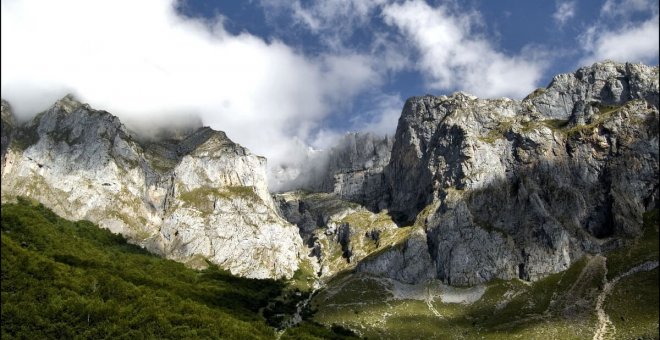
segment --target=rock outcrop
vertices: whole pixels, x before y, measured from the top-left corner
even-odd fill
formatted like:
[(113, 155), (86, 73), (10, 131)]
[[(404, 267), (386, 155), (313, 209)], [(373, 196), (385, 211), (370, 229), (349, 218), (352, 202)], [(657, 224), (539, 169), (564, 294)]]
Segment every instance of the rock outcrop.
[(391, 277), (406, 283), (421, 283), (432, 277), (432, 267), (423, 230), (419, 224), (413, 227), (398, 228), (386, 211), (374, 213), (355, 203), (337, 198), (336, 194), (328, 193), (313, 193), (291, 192), (276, 195), (276, 200), (284, 217), (298, 226), (302, 237), (310, 250), (309, 255), (317, 258), (318, 275), (322, 278), (329, 278), (342, 271), (353, 270)]
[(484, 100), (461, 93), (439, 97), (428, 96), (411, 98), (406, 103), (399, 121), (390, 162), (385, 171), (391, 196), (390, 211), (402, 224), (410, 223), (424, 207), (437, 203), (437, 209), (427, 218), (426, 233), (437, 277), (453, 285), (472, 285), (496, 278), (509, 279), (516, 277), (533, 280), (564, 269), (585, 253), (595, 253), (617, 246), (622, 238), (640, 235), (643, 212), (657, 206), (658, 188), (658, 67), (606, 62), (580, 69), (574, 74), (556, 76), (547, 89), (539, 89), (522, 101), (504, 99)]
[(280, 217), (267, 189), (265, 175), (265, 159), (232, 142), (224, 133), (207, 128), (201, 128), (184, 137), (157, 141), (139, 141), (115, 116), (103, 111), (98, 111), (67, 96), (29, 122), (13, 129), (5, 155), (5, 104), (3, 100), (3, 148), (2, 201), (21, 195), (38, 200), (65, 218), (90, 220), (158, 254), (196, 266), (205, 266), (205, 259), (240, 276), (259, 278), (291, 277), (297, 268), (303, 247), (297, 228)]

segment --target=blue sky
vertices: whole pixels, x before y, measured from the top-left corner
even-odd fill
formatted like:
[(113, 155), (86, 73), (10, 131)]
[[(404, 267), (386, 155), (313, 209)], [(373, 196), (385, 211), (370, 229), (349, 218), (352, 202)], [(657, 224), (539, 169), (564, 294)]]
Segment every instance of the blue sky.
[(285, 0), (215, 1), (189, 0), (93, 1), (81, 0), (2, 0), (2, 94), (24, 120), (50, 105), (69, 91), (94, 107), (110, 111), (135, 128), (146, 129), (193, 115), (200, 116), (205, 124), (228, 133), (232, 139), (269, 158), (271, 168), (291, 162), (308, 147), (325, 148), (347, 131), (366, 130), (381, 134), (393, 134), (405, 98), (425, 94), (439, 95), (462, 91), (489, 98), (504, 96), (522, 98), (537, 87), (547, 85), (555, 74), (570, 72), (601, 59), (658, 64), (658, 3), (654, 0), (501, 0), (497, 1), (385, 0)]
[[(546, 86), (556, 74), (570, 72), (593, 61), (608, 58), (653, 64), (658, 64), (657, 35), (641, 35), (649, 46), (640, 53), (631, 53), (627, 59), (605, 53), (602, 57), (584, 47), (590, 30), (623, 31), (636, 28), (657, 16), (659, 6), (652, 1), (628, 1), (598, 0), (576, 1), (534, 1), (512, 0), (490, 1), (424, 1), (430, 9), (446, 8), (446, 16), (473, 16), (469, 34), (482, 37), (491, 43), (491, 48), (507, 56), (515, 57), (525, 53), (533, 54), (539, 65), (539, 74), (530, 82), (536, 86)], [(379, 58), (378, 53), (373, 53), (375, 41), (382, 35), (388, 35), (392, 43), (409, 50), (407, 63), (412, 64), (420, 57), (414, 46), (402, 44), (400, 40), (407, 40), (396, 27), (387, 21), (383, 8), (398, 1), (270, 1), (209, 1), (190, 0), (179, 3), (178, 10), (184, 16), (212, 20), (222, 17), (225, 29), (234, 34), (248, 33), (269, 41), (282, 41), (305, 55), (320, 56), (332, 51), (361, 53)], [(387, 73), (376, 92), (401, 99), (423, 94), (448, 94), (457, 90), (480, 93), (472, 87), (469, 91), (458, 84), (447, 86), (433, 86), (432, 81), (411, 64)], [(323, 120), (323, 127), (339, 130), (354, 129), (350, 118), (372, 111), (374, 92), (366, 90), (356, 95), (345, 112), (339, 111)], [(534, 87), (523, 86), (512, 91), (496, 91), (484, 94), (488, 96), (506, 95), (518, 98), (531, 91)], [(389, 131), (391, 127), (383, 127), (378, 132)]]

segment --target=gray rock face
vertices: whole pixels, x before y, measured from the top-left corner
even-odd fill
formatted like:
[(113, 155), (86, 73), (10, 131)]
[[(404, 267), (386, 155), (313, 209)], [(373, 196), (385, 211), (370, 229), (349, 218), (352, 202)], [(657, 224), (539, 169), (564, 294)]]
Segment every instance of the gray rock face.
[(1, 121), (0, 126), (1, 130), (0, 157), (0, 164), (4, 169), (5, 158), (5, 154), (13, 138), (17, 124), (9, 103), (4, 100), (1, 100), (0, 112), (1, 114)]
[(640, 235), (642, 213), (658, 205), (658, 67), (606, 62), (581, 69), (574, 74), (557, 76), (547, 89), (539, 91), (520, 102), (507, 99), (483, 100), (460, 93), (447, 97), (415, 97), (407, 101), (398, 126), (390, 162), (385, 171), (391, 197), (389, 210), (402, 224), (410, 223), (423, 208), (433, 204), (438, 205), (427, 220), (426, 233), (437, 277), (453, 285), (472, 285), (495, 278), (509, 279), (515, 277), (533, 280), (564, 269), (586, 252), (593, 253), (616, 246), (621, 237)]
[(344, 136), (337, 146), (330, 151), (328, 163), (328, 173), (320, 188), (326, 192), (333, 192), (342, 199), (360, 203), (374, 209), (383, 209), (387, 203), (383, 190), (384, 186), (383, 168), (388, 164), (393, 140), (388, 137), (379, 137), (369, 133), (352, 133)]
[[(584, 109), (595, 103), (603, 105), (621, 105), (632, 100), (641, 99), (656, 107), (658, 106), (658, 96), (657, 87), (658, 77), (657, 68), (653, 69), (645, 65), (626, 63), (624, 64), (606, 61), (589, 67), (584, 67), (571, 74), (562, 74), (555, 76), (547, 89), (540, 89), (526, 98), (525, 102), (529, 102), (546, 117), (561, 119), (567, 119), (573, 115), (585, 113)], [(574, 112), (577, 108), (581, 109), (580, 112)]]
[(335, 194), (290, 192), (276, 195), (276, 200), (284, 217), (298, 226), (302, 237), (310, 250), (310, 255), (317, 258), (319, 277), (326, 278), (346, 270), (355, 270), (376, 275), (391, 277), (406, 283), (421, 283), (433, 277), (432, 263), (430, 258), (425, 233), (420, 224), (412, 227), (399, 228), (391, 219), (387, 212), (374, 213), (357, 204), (339, 199)]
[(184, 138), (140, 143), (122, 124), (119, 119), (104, 111), (96, 111), (67, 95), (48, 110), (17, 129), (3, 160), (2, 179), (2, 201), (20, 195), (34, 198), (68, 219), (88, 219), (145, 247), (151, 251), (176, 260), (203, 266), (206, 259), (240, 276), (259, 278), (291, 277), (297, 268), (303, 246), (297, 229), (279, 216), (265, 184), (265, 159), (232, 142), (224, 133), (202, 127)]
[(425, 282), (435, 277), (433, 267), (433, 263), (431, 259), (428, 247), (426, 234), (422, 228), (416, 227), (406, 239), (400, 244), (394, 247), (390, 247), (380, 252), (366, 258), (357, 265), (356, 271), (370, 274), (378, 276), (391, 278), (409, 284), (415, 284)]
[[(303, 236), (321, 257), (334, 253), (360, 261), (355, 270), (411, 283), (437, 277), (450, 285), (467, 286), (482, 283), (496, 278), (534, 280), (565, 269), (586, 253), (596, 253), (616, 247), (641, 233), (642, 213), (658, 206), (658, 67), (605, 62), (582, 68), (575, 73), (556, 76), (547, 89), (537, 89), (521, 102), (508, 99), (484, 100), (462, 93), (440, 97), (428, 96), (411, 98), (405, 103), (387, 165), (382, 168), (384, 157), (373, 163), (364, 162), (372, 152), (359, 152), (359, 145), (369, 145), (350, 138), (332, 152), (328, 174), (318, 188), (339, 197), (365, 204), (372, 210), (388, 209), (381, 212), (399, 223), (399, 237), (392, 247), (356, 247), (355, 231), (370, 224), (355, 218), (348, 224), (345, 215), (333, 218), (337, 224), (330, 234), (338, 247), (319, 246), (318, 230), (327, 229), (328, 219), (322, 212), (332, 206), (327, 202), (291, 201), (281, 206), (285, 216), (299, 227)], [(354, 175), (356, 168), (383, 175), (378, 181), (370, 182)], [(374, 204), (375, 195), (387, 201)], [(356, 249), (367, 256), (354, 257)]]
[(370, 133), (348, 133), (340, 139), (334, 147), (315, 156), (315, 161), (321, 163), (322, 167), (312, 169), (312, 174), (304, 173), (305, 181), (300, 181), (299, 188), (317, 192), (335, 193), (338, 198), (362, 204), (372, 210), (380, 210), (386, 207), (388, 199), (386, 195), (383, 170), (390, 160), (390, 153), (393, 141), (391, 137), (380, 137)]

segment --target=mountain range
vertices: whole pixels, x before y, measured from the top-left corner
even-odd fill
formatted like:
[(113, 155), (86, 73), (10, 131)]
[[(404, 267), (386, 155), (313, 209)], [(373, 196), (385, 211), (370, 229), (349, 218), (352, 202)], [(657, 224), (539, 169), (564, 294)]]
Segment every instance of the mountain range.
[[(267, 186), (266, 159), (231, 141), (225, 133), (206, 127), (182, 129), (154, 137), (133, 132), (111, 113), (94, 109), (69, 95), (27, 122), (16, 122), (9, 103), (2, 100), (2, 204), (24, 197), (37, 201), (68, 220), (88, 220), (158, 255), (200, 270), (214, 264), (240, 277), (263, 279), (301, 279), (317, 294), (316, 301), (331, 301), (345, 283), (360, 277), (376, 278), (396, 287), (414, 287), (435, 282), (446, 288), (476, 291), (493, 282), (541, 282), (577, 266), (594, 266), (610, 254), (631, 247), (648, 235), (648, 217), (659, 209), (659, 67), (606, 61), (555, 77), (547, 87), (537, 89), (522, 100), (482, 99), (460, 92), (447, 96), (419, 96), (406, 100), (394, 137), (384, 137), (362, 132), (346, 134), (325, 156), (324, 163), (294, 179), (296, 191), (270, 193)], [(657, 256), (632, 259), (623, 269), (657, 270)]]

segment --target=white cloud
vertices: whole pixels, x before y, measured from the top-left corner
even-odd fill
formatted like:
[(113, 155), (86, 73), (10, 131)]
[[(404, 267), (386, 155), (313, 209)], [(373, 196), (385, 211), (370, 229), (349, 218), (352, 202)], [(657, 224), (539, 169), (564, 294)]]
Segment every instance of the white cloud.
[(261, 0), (260, 3), (269, 10), (290, 11), (294, 19), (299, 24), (301, 24), (313, 32), (317, 33), (321, 31), (336, 30), (351, 30), (353, 26), (367, 23), (375, 9), (389, 1), (387, 0), (337, 0), (307, 1), (295, 0), (291, 1), (269, 0)]
[(604, 4), (601, 9), (601, 15), (608, 16), (628, 16), (636, 12), (657, 12), (658, 5), (657, 0), (607, 0)]
[(584, 57), (580, 60), (580, 65), (589, 65), (596, 61), (608, 59), (623, 62), (643, 62), (650, 63), (657, 59), (659, 51), (658, 43), (659, 37), (658, 29), (659, 25), (659, 19), (657, 11), (653, 17), (643, 22), (636, 24), (630, 23), (624, 24), (620, 29), (611, 29), (605, 24), (600, 23), (590, 27), (580, 38), (586, 53)]
[(561, 2), (557, 4), (557, 9), (553, 14), (553, 18), (560, 27), (564, 25), (568, 20), (572, 19), (575, 15), (576, 5), (574, 1), (564, 1), (566, 2)]
[(172, 114), (187, 113), (198, 114), (206, 125), (227, 132), (229, 137), (268, 158), (271, 166), (284, 161), (299, 147), (299, 141), (310, 140), (310, 133), (329, 112), (331, 107), (374, 85), (380, 79), (371, 62), (357, 54), (327, 54), (313, 58), (307, 57), (278, 41), (268, 43), (257, 37), (247, 34), (233, 35), (224, 30), (221, 17), (205, 22), (179, 16), (174, 9), (175, 0), (105, 1), (70, 0), (17, 1), (2, 0), (2, 39), (2, 97), (10, 101), (19, 115), (25, 117), (45, 108), (67, 92), (72, 92), (93, 107), (114, 113), (125, 121), (142, 121), (165, 120)]
[(544, 63), (527, 55), (509, 56), (496, 50), (486, 38), (474, 33), (474, 28), (479, 26), (476, 13), (451, 13), (449, 8), (443, 5), (434, 8), (420, 0), (413, 0), (402, 4), (393, 4), (383, 7), (383, 15), (386, 23), (396, 27), (409, 39), (413, 42), (420, 54), (419, 69), (429, 81), (432, 88), (442, 90), (463, 90), (484, 97), (508, 96), (521, 98), (535, 88), (544, 68)]
[(387, 95), (383, 94), (375, 97), (374, 101), (373, 108), (351, 119), (352, 124), (356, 131), (360, 131), (371, 132), (377, 135), (384, 136), (386, 135), (393, 136), (395, 132), (402, 109), (405, 101), (398, 95)]

